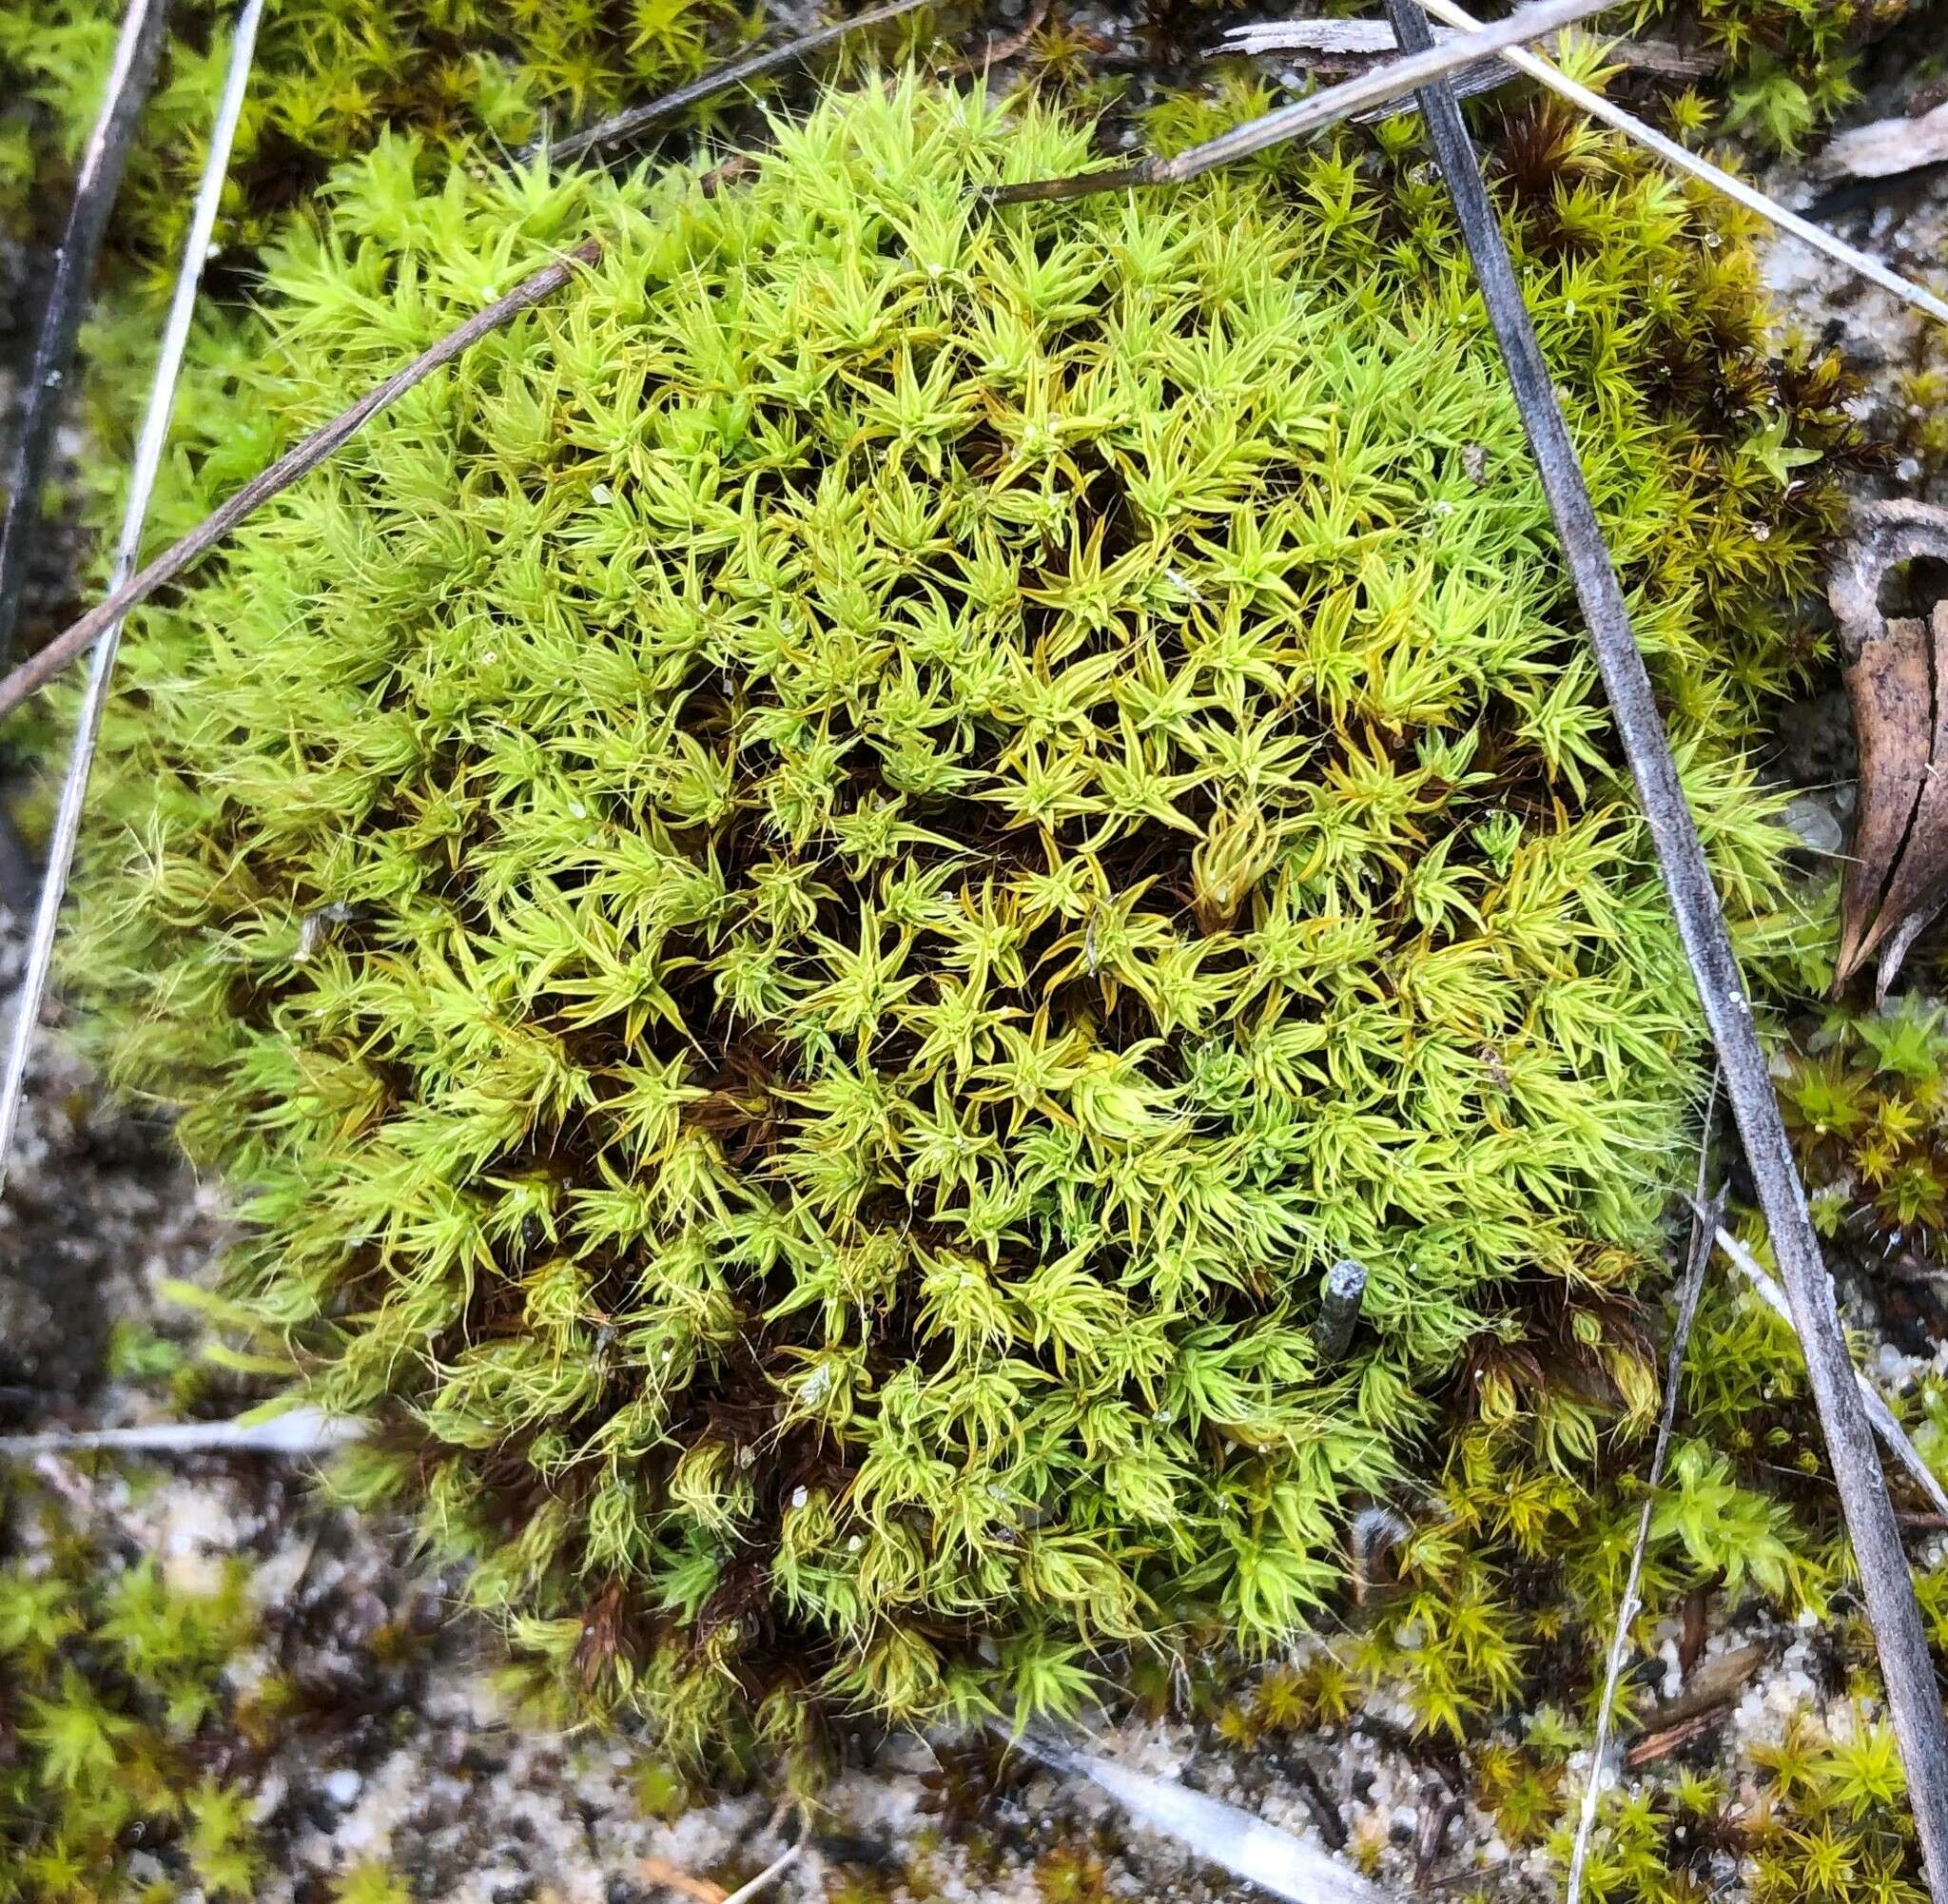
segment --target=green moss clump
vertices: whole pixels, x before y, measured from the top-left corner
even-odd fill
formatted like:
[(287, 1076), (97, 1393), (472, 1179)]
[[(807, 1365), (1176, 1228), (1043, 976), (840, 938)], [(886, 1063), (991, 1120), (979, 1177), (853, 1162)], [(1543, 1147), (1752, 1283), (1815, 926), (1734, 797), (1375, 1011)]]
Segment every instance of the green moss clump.
[(1919, 10), (1909, 0), (1638, 0), (1638, 25), (1670, 31), (1724, 57), (1726, 126), (1768, 147), (1796, 153), (1805, 138), (1858, 96), (1851, 78), (1857, 49), (1864, 41)]
[[(512, 150), (552, 126), (558, 130), (650, 97), (696, 73), (744, 33), (750, 12), (736, 0), (282, 0), (266, 8), (218, 233), (225, 249), (255, 251), (337, 163), (364, 154), (387, 129), (419, 134), (429, 178), (445, 163)], [(82, 148), (100, 104), (123, 11), (120, 0), (16, 0), (0, 13), (0, 221), (17, 229), (63, 199), (58, 181)], [(146, 269), (151, 295), (165, 298), (177, 268), (228, 51), (232, 6), (182, 0), (171, 9), (170, 40), (116, 212), (115, 241)]]
[[(1927, 1896), (1892, 1726), (1857, 1707), (1839, 1711), (1831, 1733), (1805, 1708), (1791, 1715), (1780, 1739), (1751, 1744), (1735, 1756), (1730, 1773), (1663, 1763), (1602, 1798), (1585, 1875), (1586, 1894), (1598, 1904), (1694, 1904), (1737, 1883), (1735, 1894), (1755, 1904), (1798, 1904), (1814, 1897), (1850, 1904), (1923, 1904)], [(1521, 1846), (1539, 1840), (1538, 1815), (1550, 1820), (1547, 1843), (1558, 1869), (1567, 1869), (1580, 1803), (1563, 1778), (1563, 1740), (1544, 1739), (1482, 1754), (1474, 1764), (1483, 1797), (1508, 1841)]]
[[(262, 515), (181, 607), (143, 616), (107, 736), (75, 981), (96, 990), (123, 1077), (184, 1101), (183, 1138), (245, 1190), (254, 1229), (232, 1289), (294, 1345), (311, 1399), (381, 1423), (344, 1477), (355, 1499), (407, 1498), (523, 1644), (695, 1752), (742, 1727), (798, 1743), (831, 1711), (894, 1718), (1073, 1706), (1104, 1648), (1163, 1645), (1198, 1619), (1271, 1646), (1337, 1589), (1343, 1516), (1393, 1479), (1469, 1342), (1515, 1334), (1537, 1303), (1564, 1324), (1636, 1273), (1697, 1095), (1691, 994), (1464, 259), (1408, 127), (1177, 193), (989, 214), (969, 186), (1076, 167), (1087, 130), (907, 84), (829, 101), (714, 197), (686, 177), (415, 184), (420, 155), (396, 141), (341, 180), (332, 221), (271, 260), (272, 355), (205, 371), (200, 482), (217, 488), (591, 225), (609, 250), (575, 290), (484, 343)], [(1570, 134), (1569, 170), (1516, 203), (1525, 268), (1726, 892), (1745, 918), (1768, 902), (1777, 838), (1738, 746), (1752, 706), (1793, 665), (1782, 603), (1807, 576), (1831, 497), (1777, 456), (1805, 385), (1767, 365), (1739, 227), (1612, 148)], [(1321, 1270), (1352, 1252), (1373, 1276), (1359, 1353), (1322, 1370), (1308, 1338)]]
[[(261, 1864), (243, 1790), (209, 1774), (213, 1740), (226, 1734), (232, 1717), (225, 1673), (256, 1630), (240, 1567), (206, 1593), (170, 1587), (149, 1561), (125, 1564), (69, 1522), (57, 1504), (31, 1484), (9, 1481), (5, 1505), (12, 1537), (0, 1571), (0, 1904), (58, 1904), (179, 1894), (189, 1883), (212, 1899), (253, 1896)], [(154, 1892), (139, 1888), (127, 1866), (136, 1848), (159, 1856), (172, 1876)]]
[(1910, 1255), (1926, 1261), (1937, 1253), (1948, 1216), (1948, 1042), (1939, 1010), (1904, 998), (1880, 1013), (1834, 1012), (1805, 1048), (1789, 1053), (1781, 1096), (1817, 1221), (1826, 1235), (1845, 1234), (1877, 1253), (1898, 1243)]

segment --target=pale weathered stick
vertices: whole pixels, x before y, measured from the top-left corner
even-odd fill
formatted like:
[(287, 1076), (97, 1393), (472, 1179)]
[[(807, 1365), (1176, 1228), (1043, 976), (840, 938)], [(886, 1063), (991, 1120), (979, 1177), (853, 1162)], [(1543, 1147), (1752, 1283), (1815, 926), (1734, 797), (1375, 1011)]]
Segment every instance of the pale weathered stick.
[(62, 387), (72, 366), (79, 329), (103, 239), (145, 102), (153, 81), (166, 28), (167, 0), (131, 0), (117, 43), (104, 104), (81, 158), (69, 212), (54, 266), (24, 396), (19, 427), (6, 478), (8, 494), (0, 528), (0, 665), (10, 656), (26, 583), (30, 549), (37, 530)]
[(199, 525), (0, 681), (0, 715), (11, 709), (55, 675), (133, 609), (215, 547), (259, 508), (335, 454), (361, 426), (436, 371), (519, 314), (559, 290), (581, 269), (593, 265), (602, 253), (601, 241), (591, 238), (541, 269), (455, 329), (298, 444), (227, 499)]
[[(1830, 232), (1793, 212), (1743, 179), (1717, 166), (1593, 90), (1569, 78), (1546, 58), (1521, 48), (1509, 48), (1497, 56), (1510, 68), (1533, 78), (1586, 113), (1617, 129), (1675, 168), (1691, 175), (1812, 248), (1939, 321), (1948, 321), (1948, 301)], [(1284, 49), (1287, 34), (1299, 35), (1308, 47), (1319, 29), (1315, 23), (1270, 24), (1235, 29), (1224, 39), (1223, 49), (1252, 53)], [(1457, 29), (1477, 29), (1481, 23), (1454, 0), (1422, 0), (1425, 10)]]
[(1616, 1692), (1629, 1649), (1629, 1629), (1641, 1606), (1640, 1588), (1659, 1487), (1673, 1431), (1685, 1354), (1710, 1259), (1717, 1216), (1725, 1202), (1723, 1192), (1707, 1210), (1703, 1201), (1719, 1084), (1715, 1076), (1704, 1117), (1690, 1243), (1666, 1368), (1664, 1403), (1645, 1486), (1646, 1491), (1613, 1636), (1608, 1649), (1588, 1777), (1583, 1795), (1568, 1875), (1567, 1904), (1578, 1904), (1603, 1782)]
[(1400, 97), (1511, 45), (1550, 34), (1615, 4), (1615, 0), (1537, 0), (1476, 34), (1458, 35), (1443, 47), (1431, 46), (1233, 128), (1212, 140), (1168, 159), (1151, 158), (1130, 166), (984, 189), (983, 200), (996, 204), (1081, 197), (1109, 189), (1179, 183), (1270, 147), (1312, 135), (1370, 107)]
[(798, 1861), (803, 1853), (805, 1841), (801, 1838), (789, 1846), (753, 1877), (723, 1899), (723, 1904), (752, 1904)]
[(0, 1437), (0, 1458), (21, 1458), (47, 1453), (91, 1451), (168, 1454), (205, 1452), (247, 1452), (318, 1457), (357, 1442), (369, 1431), (365, 1423), (301, 1408), (257, 1422), (243, 1421), (197, 1422), (88, 1430), (52, 1431)]
[[(133, 461), (110, 589), (126, 583), (139, 557), (142, 534), (168, 432), (175, 392), (205, 262), (210, 244), (249, 76), (263, 0), (245, 0), (239, 13), (223, 93), (220, 98)], [(24, 1098), (27, 1068), (51, 965), (60, 910), (74, 855), (98, 732), (107, 705), (121, 625), (111, 623), (95, 650), (49, 847), (25, 971), (17, 992), (4, 1078), (0, 1078), (0, 1193), (5, 1191), (9, 1159)]]
[(1392, 1904), (1393, 1895), (1314, 1845), (1251, 1813), (1165, 1778), (1158, 1777), (1038, 1733), (1012, 1734), (996, 1724), (993, 1733), (1054, 1771), (1087, 1778), (1121, 1805), (1139, 1824), (1169, 1835), (1195, 1854), (1289, 1904)]
[[(1568, 564), (1718, 1057), (1728, 1098), (1790, 1300), (1875, 1634), (1926, 1870), (1936, 1900), (1948, 1899), (1948, 1733), (1911, 1575), (1804, 1196), (1724, 914), (1684, 791), (1626, 602), (1459, 107), (1442, 85), (1424, 87), (1419, 100), (1471, 255)], [(1414, 0), (1387, 0), (1389, 16), (1404, 49), (1427, 45), (1431, 31)]]
[(928, 4), (932, 0), (891, 0), (886, 4), (807, 34), (784, 45), (747, 56), (653, 101), (629, 109), (556, 142), (538, 141), (519, 155), (523, 158), (544, 154), (555, 161), (575, 158), (594, 147), (621, 141), (722, 90), (802, 60), (829, 44), (867, 28), (891, 21)]
[[(1881, 1441), (1929, 1498), (1937, 1512), (1948, 1518), (1948, 1494), (1865, 1373), (1856, 1369), (1855, 1377), (1865, 1409)], [(1763, 1301), (1792, 1329), (1794, 1319), (1784, 1292), (1746, 1248), (1721, 1224), (1714, 1224), (1714, 1235), (1718, 1246), (1747, 1279)]]

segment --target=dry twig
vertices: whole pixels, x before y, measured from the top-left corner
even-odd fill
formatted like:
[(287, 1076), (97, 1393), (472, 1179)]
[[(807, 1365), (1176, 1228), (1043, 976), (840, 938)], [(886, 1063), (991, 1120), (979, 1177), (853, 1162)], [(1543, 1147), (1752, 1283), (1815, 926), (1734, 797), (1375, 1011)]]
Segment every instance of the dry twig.
[(1708, 1208), (1703, 1202), (1712, 1128), (1717, 1105), (1718, 1080), (1715, 1075), (1704, 1121), (1691, 1236), (1666, 1367), (1664, 1402), (1645, 1486), (1645, 1497), (1607, 1661), (1588, 1778), (1585, 1786), (1568, 1872), (1567, 1904), (1578, 1904), (1602, 1784), (1615, 1698), (1629, 1645), (1629, 1629), (1641, 1606), (1640, 1586), (1656, 1502), (1674, 1426), (1685, 1360), (1710, 1258), (1717, 1215), (1724, 1204), (1724, 1192)]
[[(1226, 32), (1217, 51), (1251, 54), (1275, 51), (1295, 55), (1295, 63), (1312, 69), (1344, 70), (1359, 62), (1396, 55), (1399, 47), (1391, 27), (1383, 21), (1323, 19), (1264, 22), (1237, 27)], [(1686, 51), (1668, 42), (1603, 36), (1605, 58), (1632, 69), (1668, 77), (1695, 77), (1714, 70), (1720, 62), (1708, 54)], [(1472, 30), (1477, 22), (1465, 27), (1435, 33), (1436, 45), (1451, 37), (1452, 30)]]
[(525, 310), (561, 289), (580, 269), (593, 265), (601, 255), (601, 241), (589, 239), (469, 319), (308, 437), (219, 506), (209, 516), (0, 681), (0, 715), (19, 705), (148, 597), (191, 566), (260, 507), (333, 456), (361, 426), (436, 371)]
[[(1573, 80), (1543, 56), (1519, 47), (1502, 50), (1499, 61), (1537, 81), (1588, 115), (1614, 127), (1674, 168), (1689, 174), (1771, 223), (1774, 226), (1939, 321), (1948, 321), (1948, 301), (1789, 209), (1741, 178), (1719, 167), (1596, 92)], [(1247, 52), (1284, 50), (1295, 38), (1310, 48), (1324, 24), (1345, 27), (1359, 23), (1273, 23), (1237, 29), (1225, 37), (1224, 49)], [(1482, 24), (1455, 0), (1424, 0), (1425, 9), (1456, 29), (1474, 30)]]
[(556, 162), (577, 158), (595, 147), (620, 142), (729, 87), (794, 64), (840, 39), (916, 10), (931, 0), (891, 0), (886, 4), (807, 34), (789, 43), (741, 58), (659, 98), (626, 110), (555, 143), (538, 142), (518, 155), (523, 159), (543, 154)]
[(61, 390), (73, 362), (79, 329), (104, 236), (143, 107), (152, 84), (166, 27), (167, 0), (130, 0), (115, 50), (104, 104), (81, 158), (70, 210), (59, 247), (24, 395), (22, 415), (9, 470), (4, 518), (0, 518), (0, 664), (10, 654), (26, 582), (30, 546), (38, 526)]
[[(1422, 88), (1420, 103), (1471, 255), (1561, 542), (1718, 1057), (1727, 1097), (1785, 1282), (1860, 1570), (1933, 1895), (1948, 1899), (1948, 1732), (1912, 1579), (1793, 1156), (1724, 915), (1684, 792), (1626, 602), (1459, 107), (1439, 83)], [(1425, 47), (1431, 31), (1414, 0), (1388, 0), (1388, 11), (1403, 48)]]
[[(135, 453), (110, 585), (111, 592), (127, 581), (137, 561), (149, 502), (166, 444), (179, 374), (249, 77), (263, 0), (244, 0), (237, 21), (225, 80), (211, 129), (207, 151)], [(0, 1192), (4, 1192), (10, 1156), (25, 1093), (27, 1068), (52, 962), (56, 930), (79, 832), (95, 746), (109, 691), (121, 624), (110, 622), (95, 650), (48, 851), (25, 970), (17, 992), (4, 1078), (0, 1078)]]
[(981, 196), (991, 204), (1070, 199), (1113, 189), (1179, 183), (1275, 146), (1308, 137), (1369, 108), (1398, 98), (1504, 49), (1548, 35), (1603, 10), (1614, 0), (1533, 0), (1504, 20), (1439, 47), (1428, 45), (1357, 77), (1245, 123), (1203, 144), (1168, 159), (1151, 158), (1129, 166), (988, 188)]

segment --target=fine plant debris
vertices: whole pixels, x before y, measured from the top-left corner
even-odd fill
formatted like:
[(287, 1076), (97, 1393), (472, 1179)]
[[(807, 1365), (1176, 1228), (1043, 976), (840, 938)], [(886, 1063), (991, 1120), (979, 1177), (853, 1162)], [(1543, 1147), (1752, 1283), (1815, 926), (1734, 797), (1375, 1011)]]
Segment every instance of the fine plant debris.
[(77, 341), (103, 237), (159, 58), (167, 16), (167, 0), (129, 0), (108, 75), (106, 96), (76, 171), (72, 202), (53, 265), (5, 472), (6, 495), (0, 509), (0, 663), (12, 659), (16, 628), (40, 519), (58, 418), (74, 362)]
[[(402, 1904), (427, 1896), (1363, 1904), (1448, 1895), (1473, 1904), (1928, 1904), (1948, 1840), (1948, 976), (1938, 681), (1948, 660), (1934, 172), (1833, 170), (1938, 107), (1941, 54), (1907, 0), (1546, 0), (1480, 21), (1454, 0), (1233, 15), (1198, 1), (870, 6), (844, 16), (711, 0), (175, 0), (130, 89), (134, 21), (110, 0), (19, 0), (0, 17), (0, 272), (49, 277), (77, 182), (97, 235), (7, 716), (0, 811), (45, 860), (36, 918), (0, 913), (12, 1020), (0, 1218), (0, 1904), (198, 1895), (211, 1904)], [(109, 192), (90, 139), (144, 94)]]

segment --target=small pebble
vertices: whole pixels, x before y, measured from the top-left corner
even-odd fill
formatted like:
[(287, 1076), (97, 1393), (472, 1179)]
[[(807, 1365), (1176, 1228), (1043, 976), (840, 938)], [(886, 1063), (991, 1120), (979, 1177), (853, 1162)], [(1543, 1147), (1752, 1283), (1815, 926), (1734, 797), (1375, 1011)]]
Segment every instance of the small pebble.
[(1786, 825), (1807, 850), (1826, 855), (1838, 855), (1844, 847), (1844, 830), (1838, 816), (1825, 802), (1808, 795), (1792, 800), (1783, 816)]

